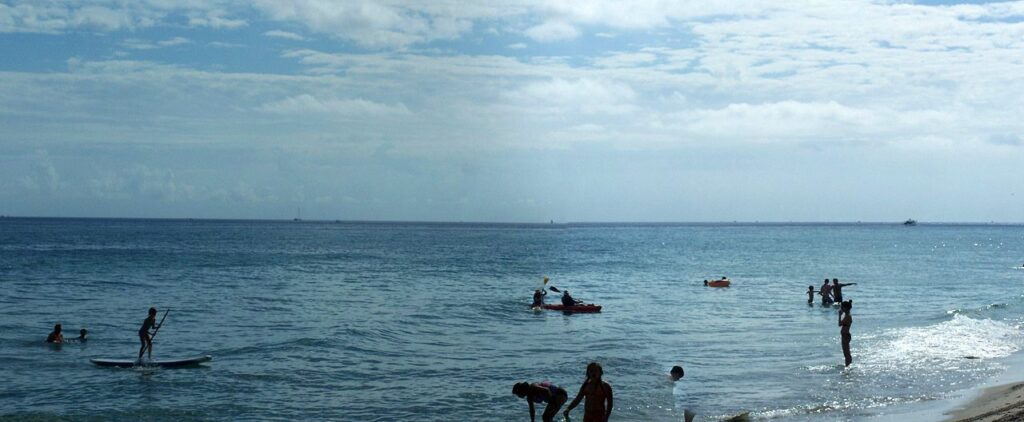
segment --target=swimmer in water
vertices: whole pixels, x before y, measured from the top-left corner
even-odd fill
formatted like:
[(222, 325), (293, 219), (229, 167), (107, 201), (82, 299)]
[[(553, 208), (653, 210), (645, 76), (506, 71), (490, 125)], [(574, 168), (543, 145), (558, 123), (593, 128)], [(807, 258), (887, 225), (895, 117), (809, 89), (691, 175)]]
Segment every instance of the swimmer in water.
[(59, 324), (55, 324), (53, 331), (49, 334), (46, 340), (47, 343), (52, 343), (59, 344), (64, 342), (64, 338), (62, 334), (62, 325), (58, 323)]

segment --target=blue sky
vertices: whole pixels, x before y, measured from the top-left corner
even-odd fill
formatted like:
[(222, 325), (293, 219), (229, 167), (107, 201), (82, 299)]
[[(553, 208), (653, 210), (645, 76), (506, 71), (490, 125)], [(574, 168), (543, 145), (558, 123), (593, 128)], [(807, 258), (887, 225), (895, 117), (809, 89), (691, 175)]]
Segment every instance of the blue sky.
[(229, 218), (292, 218), (298, 209), (310, 219), (473, 221), (898, 221), (911, 217), (924, 221), (1023, 221), (1024, 199), (1024, 2), (762, 1), (488, 1), (168, 0), (0, 1), (0, 215)]

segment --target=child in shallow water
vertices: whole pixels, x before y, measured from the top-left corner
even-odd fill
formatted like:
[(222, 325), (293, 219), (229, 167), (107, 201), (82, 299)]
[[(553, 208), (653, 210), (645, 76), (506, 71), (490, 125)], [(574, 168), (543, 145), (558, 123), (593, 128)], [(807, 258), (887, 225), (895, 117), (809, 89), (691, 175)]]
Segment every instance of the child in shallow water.
[(568, 399), (566, 390), (549, 382), (533, 383), (521, 382), (514, 385), (512, 393), (521, 398), (525, 398), (529, 405), (530, 417), (531, 422), (535, 421), (535, 410), (534, 403), (547, 403), (546, 407), (542, 415), (542, 421), (547, 422), (552, 422), (558, 411)]
[(567, 420), (572, 409), (576, 407), (582, 399), (586, 399), (585, 404), (583, 422), (606, 422), (612, 413), (613, 403), (613, 393), (610, 384), (602, 380), (603, 368), (596, 362), (591, 362), (587, 367), (587, 378), (582, 385), (576, 397), (563, 413)]

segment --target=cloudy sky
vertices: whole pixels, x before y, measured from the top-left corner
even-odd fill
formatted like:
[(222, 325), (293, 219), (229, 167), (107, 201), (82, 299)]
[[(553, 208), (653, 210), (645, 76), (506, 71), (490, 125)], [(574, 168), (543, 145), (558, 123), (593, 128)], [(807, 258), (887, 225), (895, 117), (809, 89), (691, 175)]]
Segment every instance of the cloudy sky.
[(775, 1), (467, 0), (400, 1), (392, 0), (0, 0), (0, 215), (237, 218), (293, 218), (365, 220), (498, 221), (902, 221), (1024, 221), (1024, 2)]

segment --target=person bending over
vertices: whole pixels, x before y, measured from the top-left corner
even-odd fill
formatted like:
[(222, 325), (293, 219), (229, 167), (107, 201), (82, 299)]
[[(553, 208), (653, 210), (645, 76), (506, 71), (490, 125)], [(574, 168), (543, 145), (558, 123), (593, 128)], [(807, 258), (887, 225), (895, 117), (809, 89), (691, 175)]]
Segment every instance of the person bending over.
[(530, 417), (531, 422), (535, 422), (535, 408), (534, 403), (546, 403), (545, 409), (542, 415), (542, 422), (552, 422), (558, 411), (568, 399), (567, 391), (562, 388), (545, 381), (540, 383), (533, 383), (521, 382), (514, 385), (512, 393), (521, 398), (525, 398), (529, 405)]

